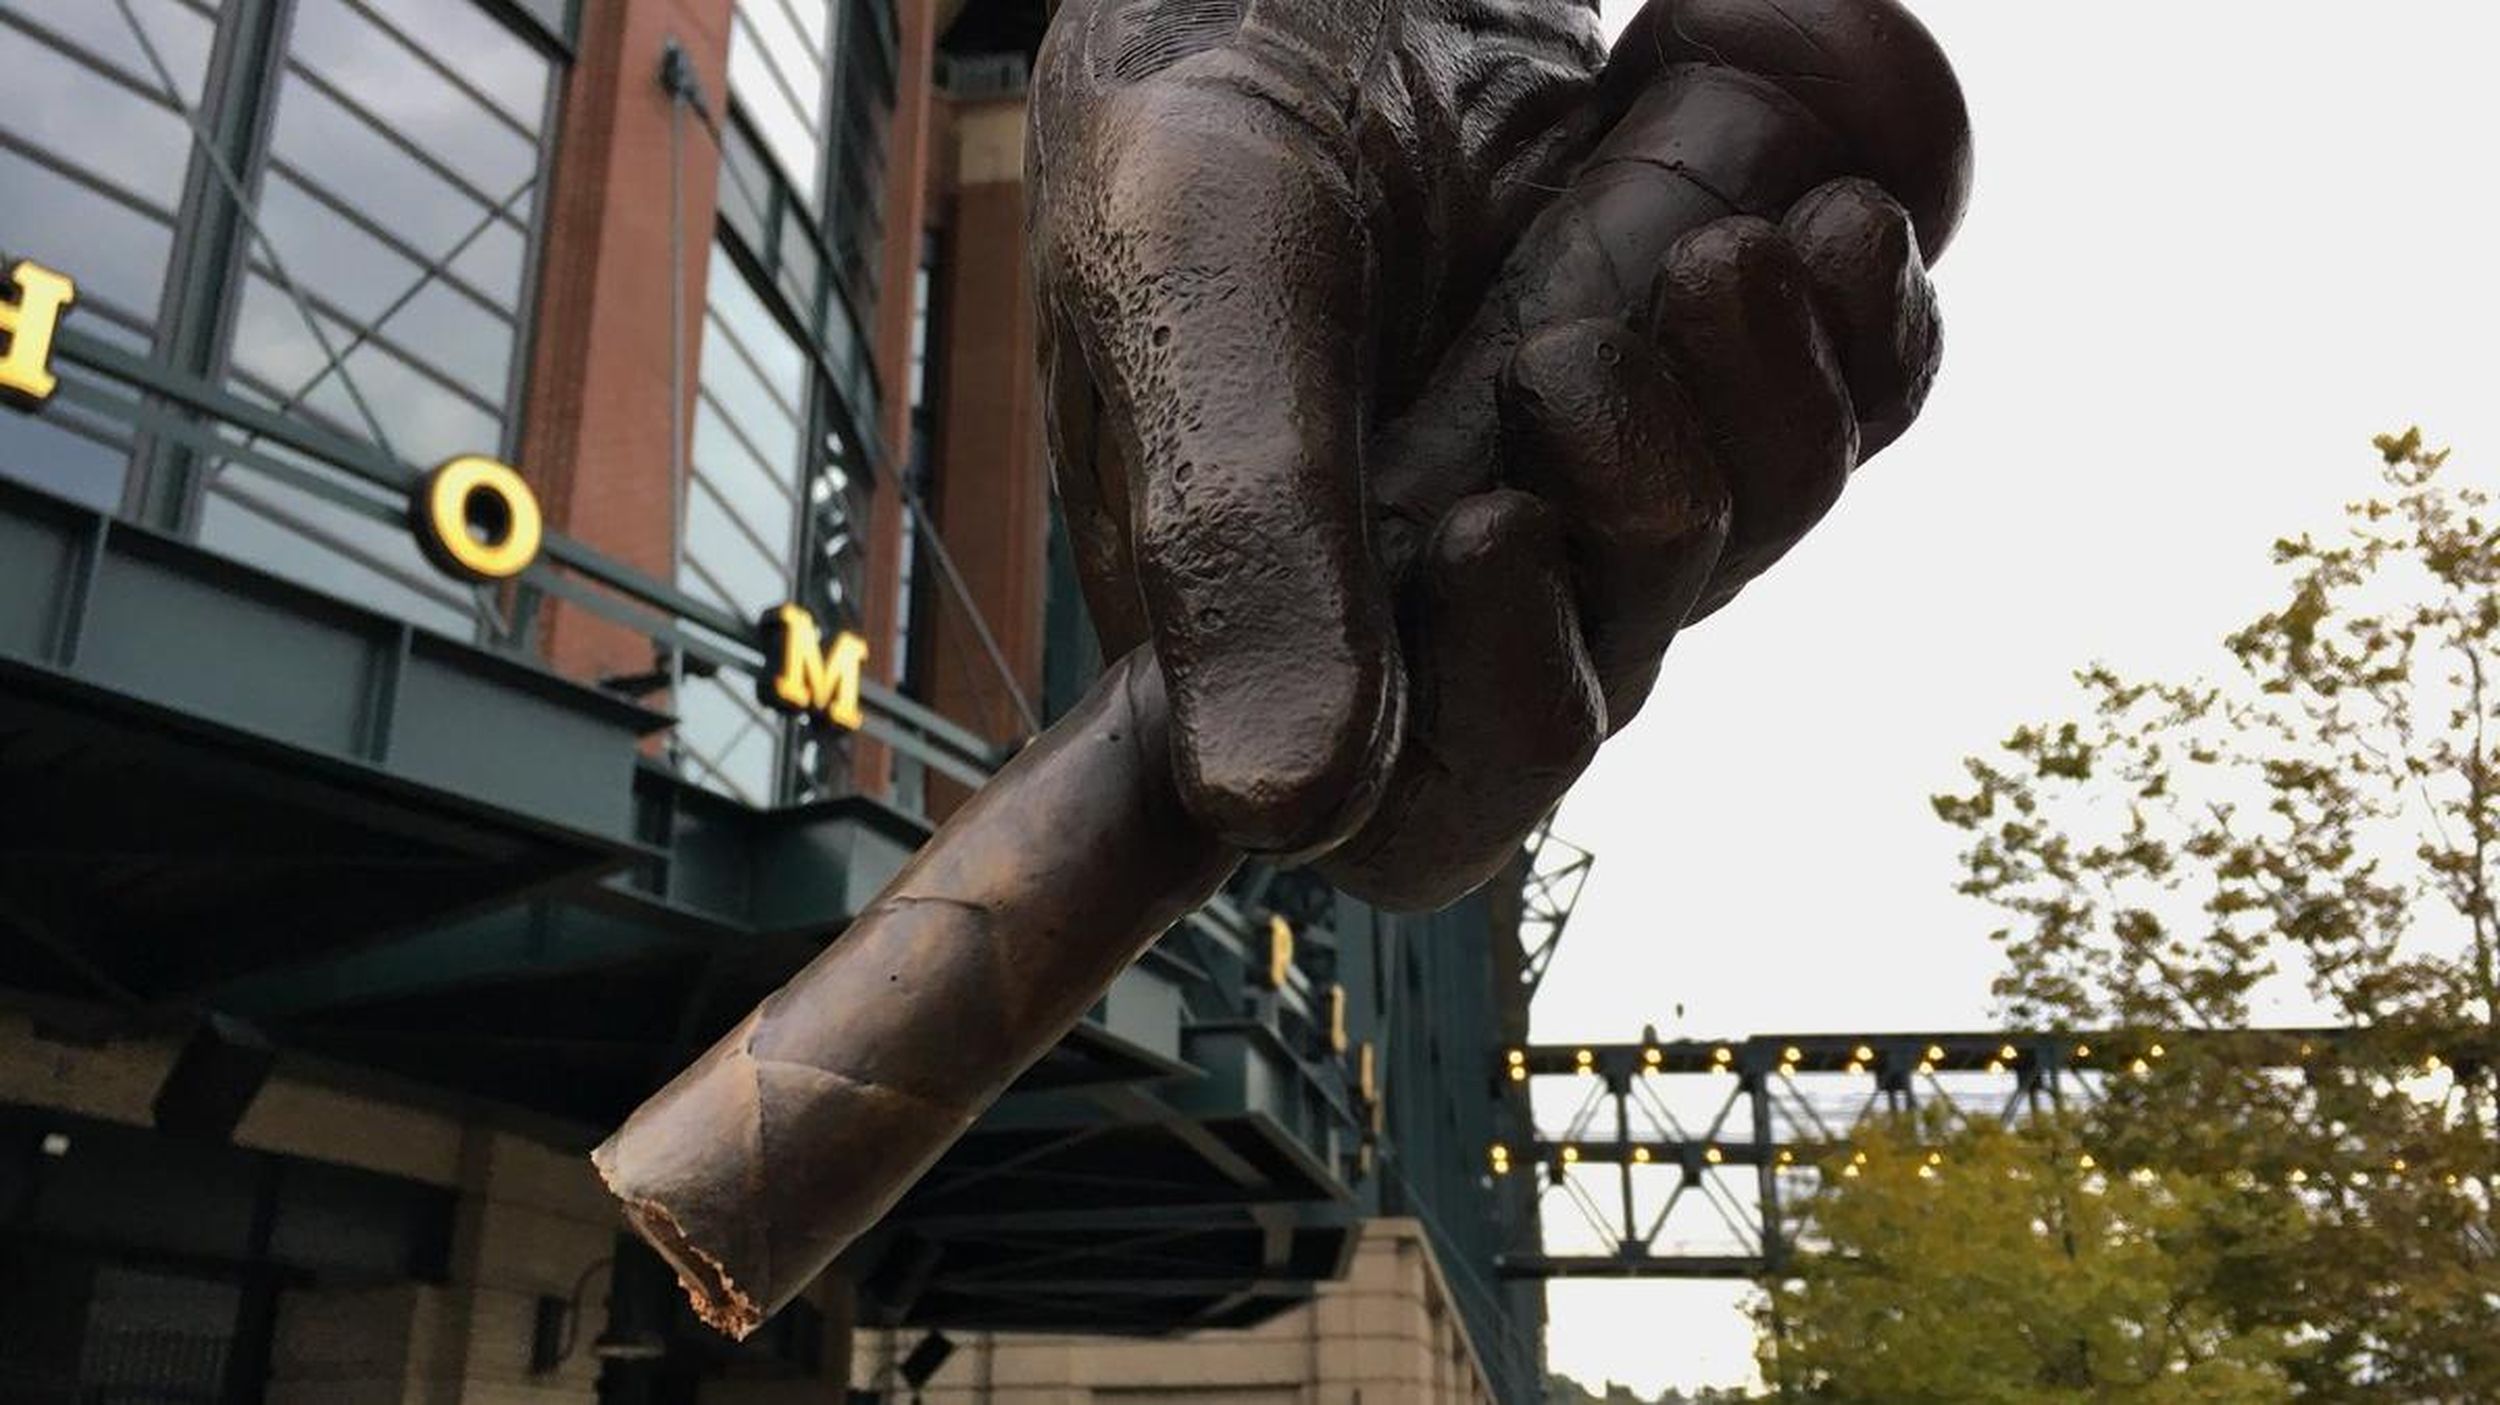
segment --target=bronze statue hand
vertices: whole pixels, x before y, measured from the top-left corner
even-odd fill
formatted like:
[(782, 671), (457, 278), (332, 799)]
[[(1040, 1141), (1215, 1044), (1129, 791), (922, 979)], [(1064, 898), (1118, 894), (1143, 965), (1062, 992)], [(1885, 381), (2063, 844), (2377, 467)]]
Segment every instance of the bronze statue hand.
[(1432, 907), (1481, 883), (1647, 693), (1672, 634), (1770, 564), (1822, 514), (1857, 461), (1907, 425), (1934, 369), (1937, 329), (1924, 269), (1960, 214), (1969, 155), (1961, 95), (1929, 38), (1892, 0), (1654, 0), (1601, 71), (1589, 0), (1071, 0), (1054, 22), (1034, 91), (1032, 244), (1044, 304), (1053, 450), (1090, 603), (1113, 665), (1085, 700), (983, 788), (812, 963), (635, 1113), (593, 1157), (631, 1222), (675, 1266), (704, 1319), (743, 1336), (852, 1245), (1149, 944), (1218, 888), (1246, 851), (1321, 855), (1335, 880), (1388, 906)]
[(1313, 858), (1343, 887), (1394, 908), (1438, 907), (1484, 882), (1647, 695), (1675, 630), (1723, 603), (1819, 520), (1856, 464), (1907, 427), (1933, 374), (1940, 341), (1925, 266), (1957, 222), (1968, 178), (1967, 119), (1951, 72), (1923, 29), (1891, 0), (1654, 0), (1604, 66), (1587, 0), (1071, 0), (1056, 20), (1035, 81), (1031, 210), (1059, 486), (1105, 652), (1151, 643), (1168, 688), (1183, 803), (1229, 844), (1255, 852)]

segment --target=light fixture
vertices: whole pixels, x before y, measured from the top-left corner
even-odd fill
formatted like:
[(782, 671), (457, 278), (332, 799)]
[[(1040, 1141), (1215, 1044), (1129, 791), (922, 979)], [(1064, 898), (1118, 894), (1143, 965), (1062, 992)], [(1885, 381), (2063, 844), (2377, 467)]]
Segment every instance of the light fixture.
[(1567, 1146), (1561, 1148), (1561, 1159), (1566, 1164), (1576, 1164), (1580, 1158), (1580, 1154), (1576, 1146)]
[(1704, 1159), (1708, 1164), (1715, 1165), (1723, 1164), (1724, 1158), (1724, 1152), (1717, 1146), (1713, 1145), (1705, 1149)]
[(1636, 1164), (1648, 1164), (1651, 1160), (1651, 1154), (1647, 1147), (1635, 1147), (1633, 1155), (1633, 1159)]

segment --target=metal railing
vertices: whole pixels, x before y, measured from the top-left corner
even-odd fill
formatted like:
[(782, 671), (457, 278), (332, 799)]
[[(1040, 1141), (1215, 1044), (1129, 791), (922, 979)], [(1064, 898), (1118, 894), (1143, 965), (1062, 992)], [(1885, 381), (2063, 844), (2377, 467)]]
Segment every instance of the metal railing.
[[(375, 448), (301, 417), (270, 411), (210, 382), (174, 370), (70, 324), (56, 334), (56, 353), (61, 364), (93, 374), (62, 376), (57, 400), (133, 428), (159, 444), (176, 446), (205, 462), (238, 463), (320, 501), (375, 522), (405, 527), (423, 472)], [(543, 601), (561, 600), (652, 641), (656, 657), (683, 660), (689, 672), (730, 672), (755, 680), (777, 665), (767, 657), (754, 624), (571, 537), (549, 531), (537, 559), (484, 606), (497, 616), (491, 646), (519, 657), (534, 657), (532, 638)], [(872, 679), (860, 687), (865, 720), (859, 731), (941, 774), (978, 787), (1004, 762), (1004, 751), (986, 739)], [(352, 556), (350, 543), (320, 543), (325, 549)], [(168, 523), (139, 523), (162, 531)]]

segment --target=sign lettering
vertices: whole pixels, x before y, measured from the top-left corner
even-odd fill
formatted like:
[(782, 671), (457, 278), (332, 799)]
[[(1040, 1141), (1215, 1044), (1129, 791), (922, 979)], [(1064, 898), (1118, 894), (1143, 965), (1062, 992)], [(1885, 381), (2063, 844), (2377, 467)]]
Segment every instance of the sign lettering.
[(472, 455), (449, 460), (426, 477), (410, 504), (418, 545), (438, 568), (454, 576), (476, 583), (493, 583), (518, 576), (534, 562), (543, 544), (544, 517), (534, 493), (516, 470), (493, 459)]
[(30, 261), (20, 261), (10, 268), (7, 289), (0, 289), (0, 400), (31, 412), (47, 403), (58, 386), (51, 368), (54, 339), (61, 316), (76, 300), (76, 285), (70, 277)]
[(1291, 924), (1281, 915), (1271, 915), (1269, 929), (1268, 960), (1265, 968), (1266, 984), (1270, 989), (1282, 990), (1286, 985), (1294, 958), (1295, 938)]
[(769, 707), (796, 714), (821, 714), (841, 728), (857, 730), (864, 725), (860, 688), (869, 650), (866, 640), (854, 632), (842, 631), (827, 645), (817, 618), (798, 604), (785, 604), (765, 614), (760, 623), (768, 659), (777, 661), (777, 672), (758, 678), (758, 698)]

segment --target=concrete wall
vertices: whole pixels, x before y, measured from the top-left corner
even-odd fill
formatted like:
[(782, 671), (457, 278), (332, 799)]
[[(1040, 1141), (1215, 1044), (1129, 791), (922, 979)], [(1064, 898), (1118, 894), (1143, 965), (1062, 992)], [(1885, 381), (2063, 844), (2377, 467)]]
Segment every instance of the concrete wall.
[[(264, 1086), (236, 1132), (236, 1144), (258, 1150), (347, 1165), (455, 1189), (461, 1194), (447, 1283), (293, 1289), (282, 1294), (274, 1327), (269, 1405), (572, 1405), (593, 1400), (596, 1366), (587, 1349), (604, 1318), (605, 1269), (592, 1273), (583, 1294), (587, 1320), (573, 1358), (554, 1374), (532, 1375), (529, 1358), (538, 1295), (569, 1296), (586, 1271), (610, 1258), (617, 1221), (585, 1159), (509, 1133), (281, 1074)], [(175, 1052), (171, 1042), (133, 1039), (86, 1047), (44, 1039), (22, 1015), (0, 1013), (0, 1100), (139, 1126), (150, 1125), (150, 1104)]]
[[(1317, 1299), (1256, 1329), (1207, 1332), (1164, 1341), (1005, 1334), (953, 1334), (958, 1348), (923, 1393), (928, 1405), (1491, 1405), (1487, 1379), (1450, 1301), (1447, 1284), (1417, 1221), (1387, 1218), (1366, 1224), (1348, 1278), (1323, 1287)], [(919, 1335), (907, 1330), (899, 1334), (862, 1333), (854, 1363), (854, 1385), (904, 1398), (892, 1368)]]

